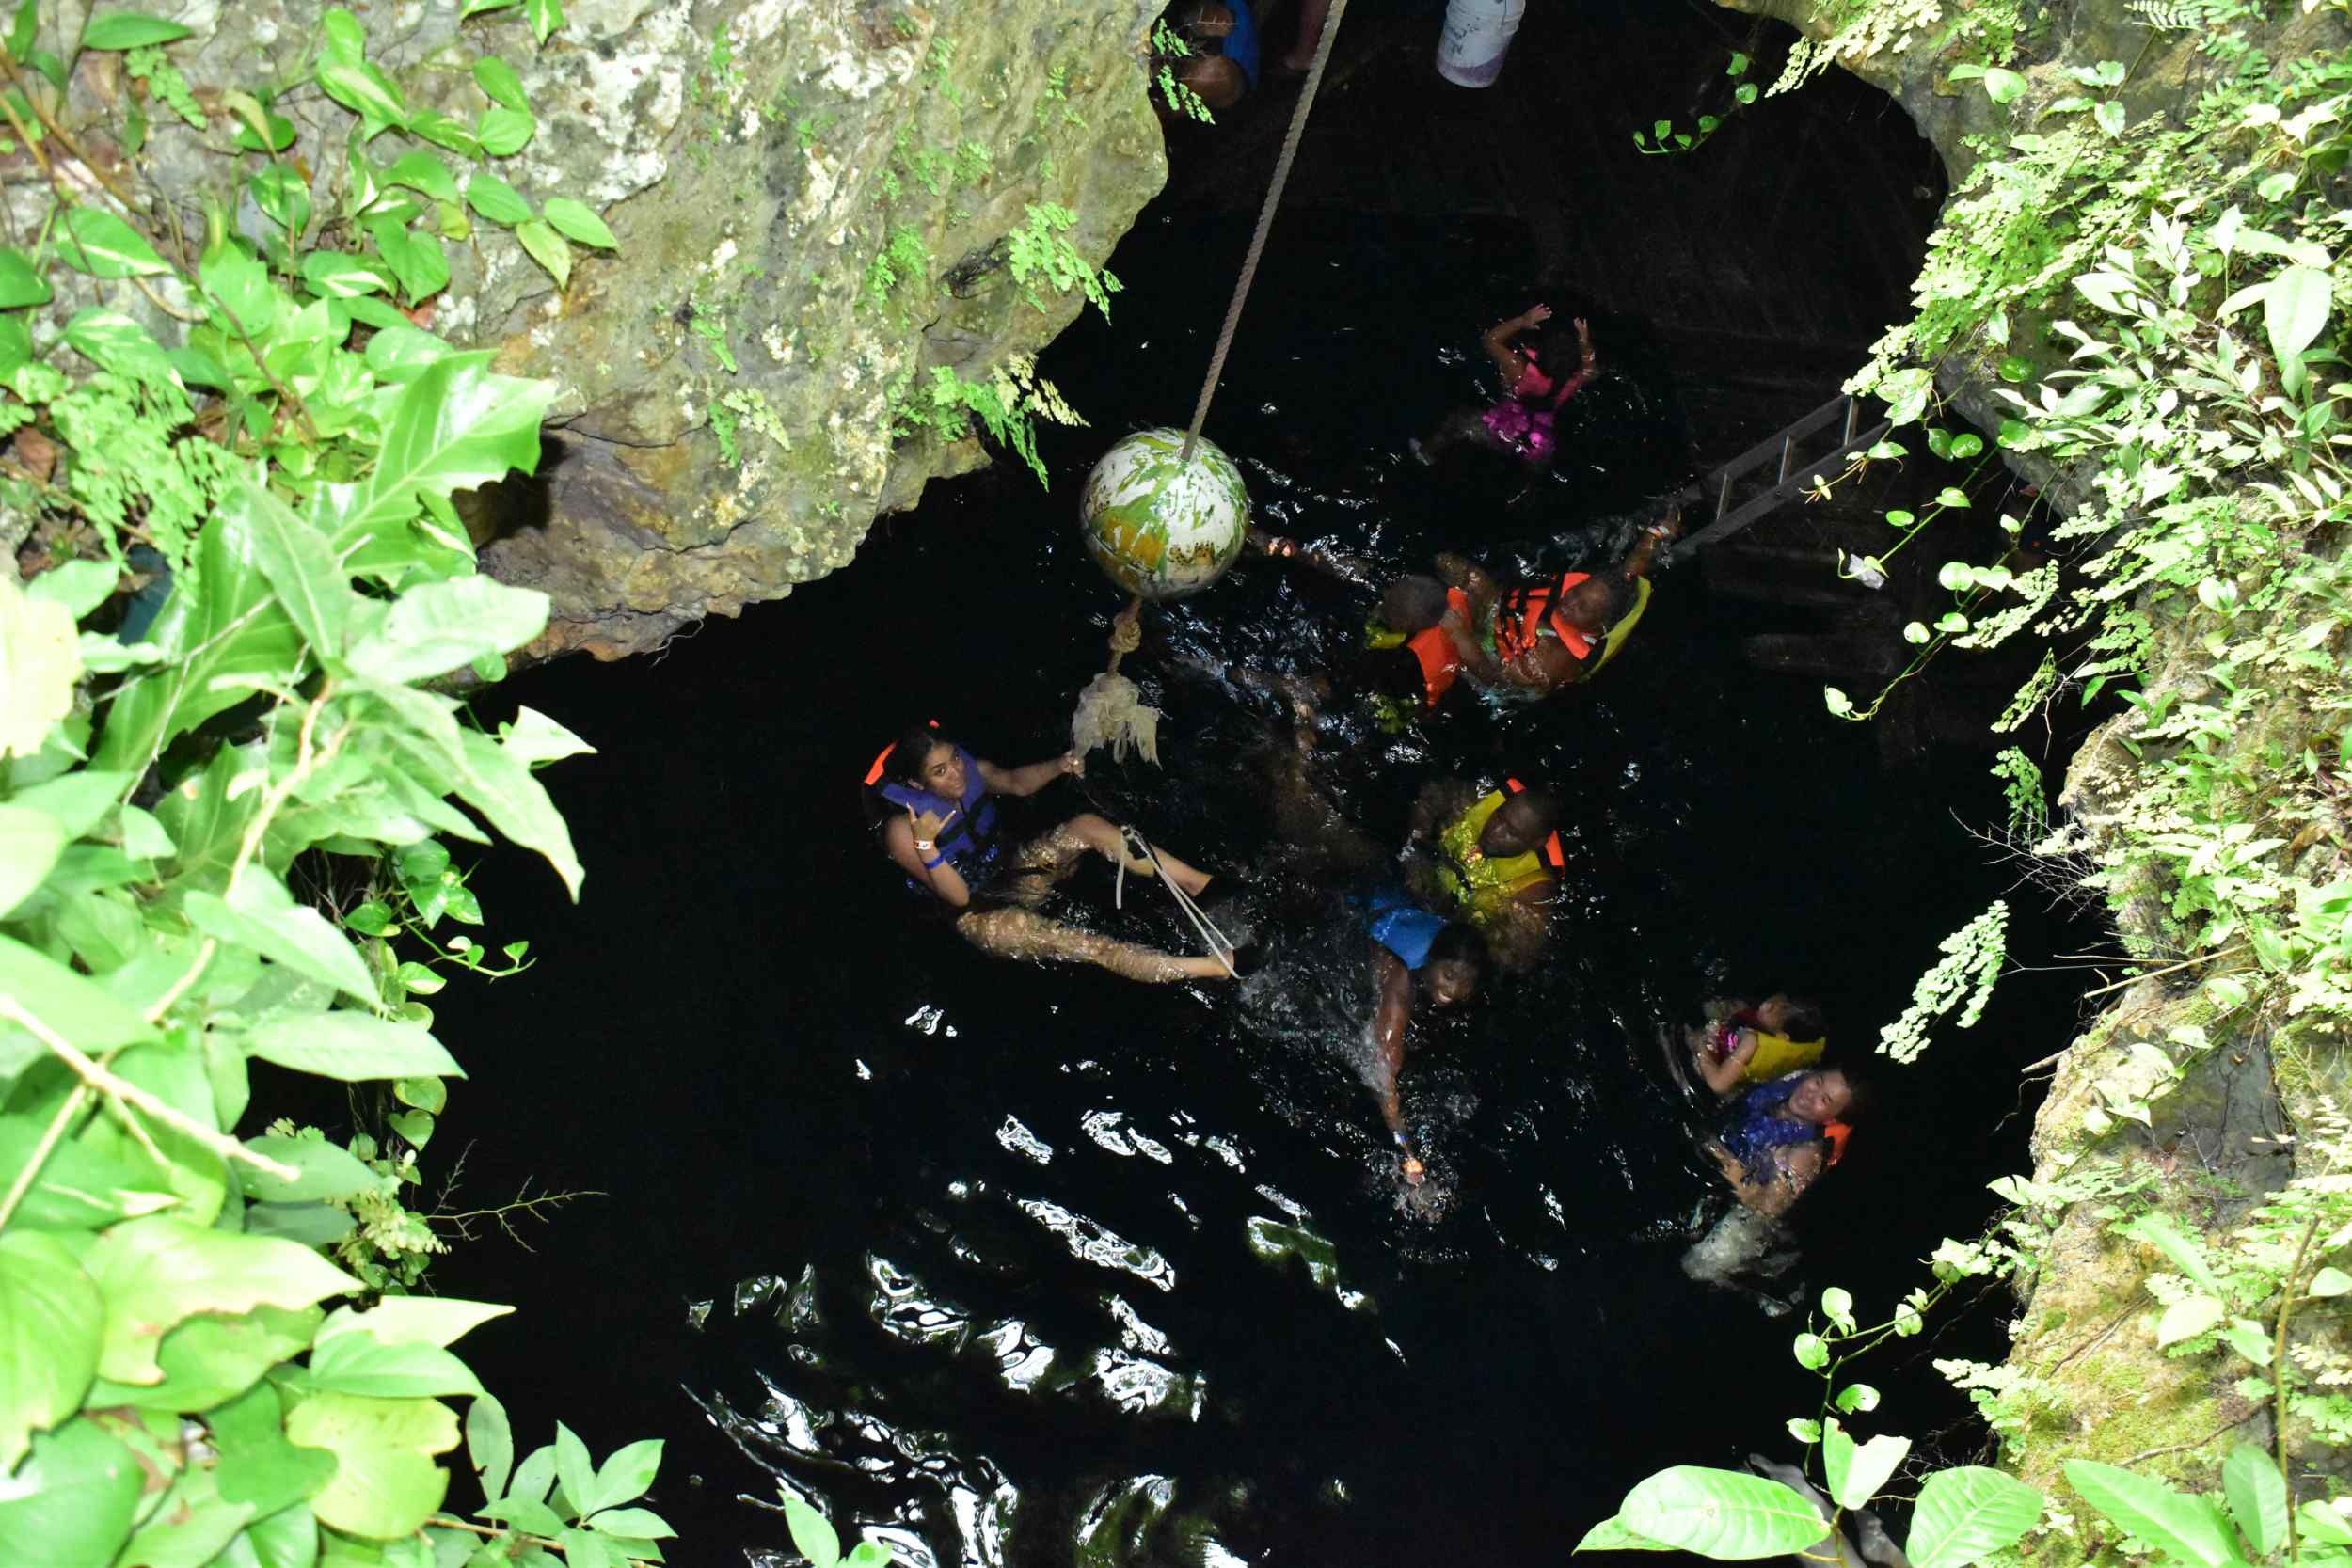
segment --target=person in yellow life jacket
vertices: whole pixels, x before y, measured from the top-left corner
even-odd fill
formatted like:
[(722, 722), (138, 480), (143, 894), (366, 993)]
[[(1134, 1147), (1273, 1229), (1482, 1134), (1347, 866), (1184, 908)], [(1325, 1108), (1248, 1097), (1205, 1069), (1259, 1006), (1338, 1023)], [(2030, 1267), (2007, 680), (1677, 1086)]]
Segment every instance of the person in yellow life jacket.
[(1476, 653), (1465, 653), (1464, 673), (1486, 689), (1504, 697), (1535, 698), (1588, 681), (1617, 656), (1645, 612), (1651, 594), (1650, 574), (1658, 548), (1682, 531), (1677, 508), (1642, 529), (1626, 559), (1593, 572), (1567, 571), (1541, 580), (1504, 587), (1483, 569), (1456, 556), (1440, 557), (1438, 565), (1449, 582), (1470, 597)]
[(1692, 1070), (1720, 1100), (1746, 1088), (1818, 1064), (1826, 1049), (1826, 1016), (1818, 1002), (1776, 992), (1753, 1006), (1736, 999), (1719, 999), (1707, 1006), (1708, 1022), (1687, 1033)]
[(1410, 879), (1413, 887), (1439, 907), (1451, 908), (1481, 929), (1500, 967), (1516, 970), (1529, 967), (1543, 944), (1543, 909), (1555, 895), (1567, 863), (1558, 830), (1560, 808), (1554, 795), (1507, 777), (1501, 788), (1486, 792), (1465, 781), (1448, 777), (1424, 785), (1412, 809), (1411, 843), (1416, 848)]

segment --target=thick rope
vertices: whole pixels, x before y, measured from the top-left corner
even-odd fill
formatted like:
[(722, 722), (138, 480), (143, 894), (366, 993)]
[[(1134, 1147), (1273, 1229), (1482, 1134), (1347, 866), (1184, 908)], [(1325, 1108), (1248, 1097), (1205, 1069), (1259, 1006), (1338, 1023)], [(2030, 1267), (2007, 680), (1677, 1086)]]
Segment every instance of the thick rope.
[(1311, 64), (1305, 81), (1210, 362), (1180, 457), (1180, 467), (1191, 461), (1237, 326), (1328, 58), (1348, 1), (1333, 0)]
[[(1232, 978), (1241, 978), (1230, 957), (1235, 947), (1193, 898), (1174, 881), (1146, 838), (1131, 826), (1120, 825), (1119, 830), (1130, 853), (1152, 865), (1158, 879), (1167, 888), (1204, 945), (1207, 955), (1215, 957)], [(1123, 886), (1127, 869), (1123, 859), (1119, 865), (1115, 885), (1115, 909), (1123, 909)]]

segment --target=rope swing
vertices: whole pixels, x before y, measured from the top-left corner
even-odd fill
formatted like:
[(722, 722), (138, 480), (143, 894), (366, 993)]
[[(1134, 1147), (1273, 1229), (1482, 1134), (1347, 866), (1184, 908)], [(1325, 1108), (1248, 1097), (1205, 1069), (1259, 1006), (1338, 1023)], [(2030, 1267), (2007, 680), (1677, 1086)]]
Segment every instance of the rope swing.
[[(1203, 428), (1348, 2), (1333, 1), (1291, 119), (1175, 465), (1180, 475), (1192, 467)], [(1140, 645), (1139, 617), (1144, 595), (1136, 593), (1111, 624), (1108, 666), (1080, 692), (1072, 722), (1073, 745), (1082, 754), (1099, 746), (1109, 745), (1115, 760), (1122, 760), (1131, 748), (1157, 766), (1156, 733), (1160, 713), (1142, 702), (1138, 688), (1118, 673), (1121, 658)]]

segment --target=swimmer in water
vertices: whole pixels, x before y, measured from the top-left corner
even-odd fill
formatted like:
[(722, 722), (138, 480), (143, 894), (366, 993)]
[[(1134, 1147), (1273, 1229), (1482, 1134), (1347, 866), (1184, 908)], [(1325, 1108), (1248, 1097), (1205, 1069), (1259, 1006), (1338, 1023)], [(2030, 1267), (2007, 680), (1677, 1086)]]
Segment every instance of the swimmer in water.
[[(1096, 964), (1122, 976), (1149, 983), (1231, 977), (1219, 957), (1176, 957), (1058, 922), (1036, 912), (1054, 889), (1090, 853), (1146, 879), (1159, 874), (1152, 861), (1131, 852), (1120, 829), (1095, 813), (1081, 813), (1009, 854), (998, 835), (995, 796), (1028, 797), (1063, 776), (1083, 776), (1083, 759), (1073, 753), (1015, 768), (1001, 768), (941, 736), (934, 727), (916, 725), (877, 758), (866, 780), (882, 849), (903, 872), (910, 891), (954, 911), (955, 929), (974, 945), (1001, 958)], [(1154, 846), (1159, 866), (1186, 894), (1199, 898), (1215, 879)]]
[(1858, 1098), (1856, 1085), (1842, 1069), (1833, 1068), (1789, 1074), (1752, 1089), (1740, 1098), (1720, 1134), (1701, 1146), (1722, 1171), (1739, 1202), (1768, 1219), (1782, 1217), (1841, 1156)]
[(1464, 652), (1463, 673), (1484, 689), (1506, 698), (1538, 698), (1590, 680), (1617, 655), (1645, 611), (1651, 593), (1649, 578), (1659, 547), (1682, 532), (1678, 505), (1643, 528), (1626, 559), (1590, 573), (1568, 571), (1540, 581), (1505, 588), (1482, 568), (1457, 556), (1441, 557), (1438, 565), (1450, 585), (1469, 597), (1475, 636)]
[(1719, 1100), (1818, 1063), (1826, 1048), (1826, 1019), (1819, 1003), (1776, 992), (1756, 1004), (1721, 997), (1706, 1006), (1707, 1023), (1684, 1032), (1692, 1071)]
[(1419, 1186), (1427, 1172), (1406, 1132), (1397, 1081), (1406, 1057), (1408, 1025), (1416, 1002), (1425, 999), (1438, 1009), (1454, 1006), (1475, 995), (1483, 971), (1483, 944), (1475, 930), (1419, 908), (1398, 893), (1376, 894), (1363, 903), (1378, 996), (1370, 1028), (1371, 1058), (1365, 1067), (1366, 1082), (1378, 1099), (1385, 1124), (1402, 1154), (1402, 1172), (1407, 1183)]
[(1539, 956), (1546, 938), (1546, 913), (1558, 895), (1566, 863), (1558, 829), (1562, 813), (1552, 792), (1505, 778), (1501, 788), (1489, 791), (1455, 777), (1424, 784), (1412, 810), (1408, 883), (1431, 907), (1449, 909), (1479, 929), (1499, 967), (1509, 970), (1528, 969)]

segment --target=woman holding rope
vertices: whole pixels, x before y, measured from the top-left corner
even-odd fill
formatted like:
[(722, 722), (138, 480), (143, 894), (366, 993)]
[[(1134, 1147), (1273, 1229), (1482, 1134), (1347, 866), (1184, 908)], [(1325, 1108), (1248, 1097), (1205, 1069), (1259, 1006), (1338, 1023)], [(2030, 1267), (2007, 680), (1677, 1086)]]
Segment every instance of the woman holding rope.
[(1137, 842), (1136, 854), (1117, 826), (1096, 813), (1081, 813), (1010, 853), (998, 836), (994, 796), (1029, 797), (1062, 776), (1083, 776), (1084, 763), (1074, 752), (1015, 768), (999, 768), (940, 735), (934, 725), (914, 725), (877, 758), (865, 780), (883, 851), (899, 866), (911, 893), (948, 907), (959, 934), (986, 952), (1012, 959), (1092, 963), (1132, 979), (1152, 983), (1231, 977), (1231, 949), (1200, 957), (1176, 957), (1056, 921), (1037, 912), (1047, 897), (1090, 851), (1140, 878), (1161, 875), (1188, 897), (1199, 898), (1214, 879), (1163, 849)]

